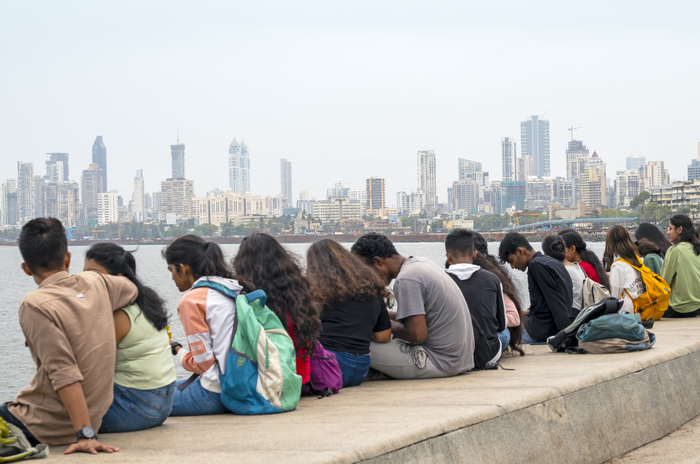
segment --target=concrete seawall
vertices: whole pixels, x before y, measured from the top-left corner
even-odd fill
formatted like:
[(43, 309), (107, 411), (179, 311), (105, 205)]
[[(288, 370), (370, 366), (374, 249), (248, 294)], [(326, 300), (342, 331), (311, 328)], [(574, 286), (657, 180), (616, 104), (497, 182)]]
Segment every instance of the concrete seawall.
[(371, 381), (326, 399), (304, 398), (295, 412), (272, 416), (245, 417), (230, 415), (168, 419), (163, 426), (143, 432), (100, 436), (102, 441), (121, 447), (121, 452), (114, 454), (60, 456), (64, 448), (53, 446), (50, 460), (68, 463), (79, 462), (172, 463), (176, 462), (355, 463), (422, 463), (427, 462), (472, 463), (489, 462), (600, 463), (658, 439), (700, 414), (700, 319), (660, 321), (652, 331), (658, 338), (654, 348), (645, 352), (608, 355), (570, 355), (551, 352), (544, 346), (526, 346), (527, 357), (505, 357), (502, 366), (516, 370), (481, 371), (447, 379), (412, 381)]

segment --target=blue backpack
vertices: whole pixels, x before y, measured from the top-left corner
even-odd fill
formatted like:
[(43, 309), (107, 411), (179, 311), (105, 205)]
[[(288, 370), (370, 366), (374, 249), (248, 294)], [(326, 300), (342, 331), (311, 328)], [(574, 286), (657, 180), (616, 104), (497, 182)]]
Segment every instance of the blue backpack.
[(258, 290), (248, 294), (236, 296), (229, 288), (214, 282), (201, 281), (194, 286), (212, 288), (236, 300), (236, 316), (234, 324), (232, 346), (227, 359), (226, 372), (219, 378), (222, 389), (220, 400), (231, 412), (242, 415), (255, 415), (277, 413), (294, 410), (300, 401), (301, 389), (301, 377), (296, 374), (296, 356), (293, 343), (279, 319), (266, 305), (266, 296), (264, 291)]

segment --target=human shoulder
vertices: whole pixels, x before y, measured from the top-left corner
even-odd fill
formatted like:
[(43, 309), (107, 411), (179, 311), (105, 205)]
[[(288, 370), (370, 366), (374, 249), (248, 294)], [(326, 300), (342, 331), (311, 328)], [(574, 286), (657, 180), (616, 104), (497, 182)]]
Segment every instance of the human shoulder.
[(500, 286), (501, 282), (498, 276), (491, 272), (482, 268), (475, 272), (474, 277), (477, 277), (480, 281), (498, 286)]

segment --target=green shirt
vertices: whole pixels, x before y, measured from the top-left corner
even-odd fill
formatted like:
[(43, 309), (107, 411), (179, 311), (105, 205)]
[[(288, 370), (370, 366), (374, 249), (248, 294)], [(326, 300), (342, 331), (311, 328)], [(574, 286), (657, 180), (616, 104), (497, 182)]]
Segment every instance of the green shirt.
[(668, 249), (662, 266), (660, 275), (671, 287), (670, 305), (676, 312), (685, 313), (700, 309), (700, 256), (695, 255), (692, 245), (687, 242), (682, 242)]
[(654, 253), (650, 253), (645, 256), (643, 262), (645, 266), (646, 266), (653, 272), (660, 275), (663, 261), (659, 255)]
[(142, 390), (151, 390), (169, 385), (176, 380), (176, 372), (170, 349), (169, 340), (166, 330), (158, 331), (145, 316), (137, 305), (133, 304), (120, 309), (129, 316), (131, 324), (130, 331), (117, 346), (114, 382), (120, 386)]

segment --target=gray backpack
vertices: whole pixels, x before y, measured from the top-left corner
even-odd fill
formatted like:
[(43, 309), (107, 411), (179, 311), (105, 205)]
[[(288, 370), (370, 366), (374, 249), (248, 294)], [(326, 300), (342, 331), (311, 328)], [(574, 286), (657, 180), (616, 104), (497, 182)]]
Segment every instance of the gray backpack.
[(589, 278), (584, 271), (585, 278), (583, 284), (583, 308), (590, 306), (606, 298), (611, 296), (609, 290), (603, 285)]

